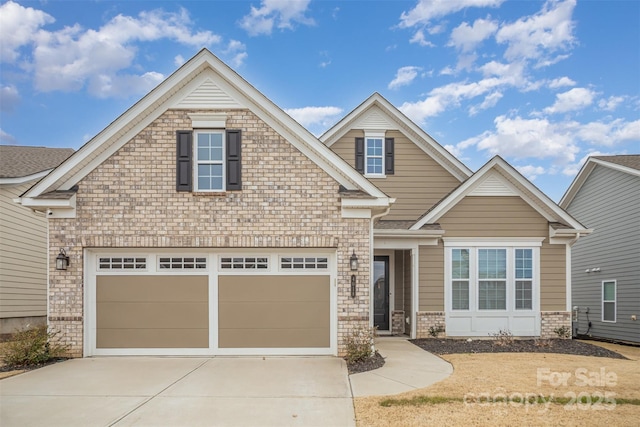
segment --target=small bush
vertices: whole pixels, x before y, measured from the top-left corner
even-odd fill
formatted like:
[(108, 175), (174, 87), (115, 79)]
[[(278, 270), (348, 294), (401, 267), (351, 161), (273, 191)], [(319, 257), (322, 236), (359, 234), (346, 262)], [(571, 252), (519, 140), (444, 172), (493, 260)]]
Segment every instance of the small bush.
[(552, 347), (553, 343), (550, 340), (546, 339), (534, 339), (534, 345), (537, 347), (544, 348), (548, 348)]
[(494, 338), (494, 344), (501, 347), (505, 347), (513, 344), (514, 340), (513, 334), (509, 330), (505, 329), (505, 330), (500, 329), (497, 333), (488, 334)]
[(352, 332), (345, 337), (345, 360), (350, 364), (360, 362), (372, 357), (374, 355), (374, 351), (375, 328), (367, 327), (358, 327), (350, 331)]
[(431, 337), (436, 338), (442, 333), (445, 332), (445, 328), (441, 325), (436, 325), (438, 326), (430, 326), (429, 328), (429, 332), (428, 332)]
[(5, 344), (0, 355), (0, 359), (9, 366), (24, 367), (39, 365), (64, 356), (68, 350), (68, 347), (59, 342), (58, 335), (59, 333), (48, 330), (47, 326), (31, 327), (27, 325), (25, 328), (14, 333), (10, 341)]
[(570, 338), (572, 333), (570, 328), (566, 326), (561, 326), (563, 327), (558, 327), (554, 329), (554, 333), (559, 337), (557, 338)]

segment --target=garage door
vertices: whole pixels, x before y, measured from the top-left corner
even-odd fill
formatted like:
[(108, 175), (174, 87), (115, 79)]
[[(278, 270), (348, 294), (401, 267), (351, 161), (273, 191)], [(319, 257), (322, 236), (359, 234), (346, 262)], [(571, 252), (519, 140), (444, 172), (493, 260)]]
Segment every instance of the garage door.
[(276, 355), (337, 354), (335, 269), (334, 256), (331, 252), (298, 256), (283, 251), (270, 253), (234, 252), (221, 253), (198, 251), (146, 253), (142, 250), (133, 250), (126, 253), (87, 251), (88, 284), (85, 305), (85, 355), (233, 355), (270, 354)]

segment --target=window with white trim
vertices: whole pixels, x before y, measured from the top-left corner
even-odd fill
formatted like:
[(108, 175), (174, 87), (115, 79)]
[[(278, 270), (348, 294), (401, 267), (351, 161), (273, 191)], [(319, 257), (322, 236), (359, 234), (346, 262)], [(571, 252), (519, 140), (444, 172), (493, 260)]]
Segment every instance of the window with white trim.
[(459, 248), (453, 247), (447, 249), (449, 261), (448, 282), (449, 308), (453, 311), (517, 311), (534, 310), (534, 298), (538, 272), (535, 260), (537, 250), (525, 247), (473, 247)]
[(280, 260), (281, 269), (286, 269), (303, 270), (305, 269), (310, 270), (327, 269), (328, 265), (328, 257), (290, 257), (282, 256)]
[(116, 257), (99, 257), (98, 262), (98, 270), (121, 270), (142, 269), (146, 269), (146, 257), (125, 257), (120, 256)]
[(195, 157), (194, 179), (196, 191), (222, 191), (225, 189), (224, 184), (224, 160), (225, 156), (224, 149), (224, 131), (220, 130), (204, 130), (195, 132)]
[(268, 257), (220, 257), (220, 269), (268, 269)]
[(206, 257), (159, 257), (158, 262), (159, 268), (160, 270), (167, 269), (206, 269), (207, 267)]
[(616, 280), (610, 281), (602, 281), (602, 322), (616, 322)]
[(365, 170), (367, 175), (384, 175), (384, 137), (366, 137), (365, 142)]

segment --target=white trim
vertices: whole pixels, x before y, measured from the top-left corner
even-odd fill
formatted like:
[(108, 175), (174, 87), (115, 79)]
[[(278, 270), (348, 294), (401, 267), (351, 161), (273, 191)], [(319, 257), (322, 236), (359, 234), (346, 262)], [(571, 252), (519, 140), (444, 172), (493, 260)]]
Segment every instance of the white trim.
[(411, 327), (411, 333), (410, 337), (415, 340), (417, 336), (417, 313), (419, 310), (419, 263), (420, 259), (419, 250), (419, 245), (411, 249), (412, 275), (412, 298)]
[(545, 238), (535, 237), (507, 238), (503, 237), (499, 238), (448, 238), (442, 238), (445, 247), (462, 246), (503, 247), (541, 247)]
[(388, 306), (389, 318), (389, 329), (380, 331), (381, 332), (389, 334), (392, 333), (393, 327), (393, 319), (392, 317), (395, 299), (395, 251), (388, 249), (374, 249), (374, 261), (376, 256), (388, 257), (389, 263), (388, 276), (389, 290), (389, 302)]
[(407, 236), (400, 237), (396, 236), (388, 236), (390, 237), (382, 236), (374, 236), (374, 249), (390, 249), (407, 250), (416, 248), (420, 245), (425, 246), (432, 246), (438, 244), (438, 237), (430, 237), (422, 238), (418, 237), (414, 238)]
[(372, 216), (372, 209), (359, 209), (355, 208), (341, 207), (341, 218), (359, 218), (370, 219)]
[[(618, 307), (617, 300), (617, 282), (616, 278), (611, 280), (602, 280), (601, 285), (601, 321), (604, 323), (617, 323), (617, 305)], [(609, 303), (614, 302), (614, 320), (604, 320), (604, 306), (605, 302)], [(608, 300), (605, 301), (604, 296), (605, 283), (614, 283), (614, 301)]]
[(391, 121), (396, 123), (398, 130), (403, 129), (409, 131), (414, 138), (408, 138), (418, 147), (460, 181), (467, 179), (472, 173), (463, 163), (445, 149), (428, 134), (409, 119), (387, 100), (376, 92), (368, 98), (330, 129), (320, 136), (320, 140), (329, 148), (340, 138), (349, 131), (355, 128), (353, 126), (362, 115), (367, 113), (371, 108), (378, 108), (381, 114)]
[[(198, 129), (193, 131), (192, 151), (193, 149), (193, 168), (192, 172), (193, 180), (193, 192), (198, 193), (218, 193), (226, 191), (226, 183), (227, 179), (226, 172), (226, 154), (226, 132), (222, 129)], [(222, 152), (220, 160), (200, 160), (198, 154), (198, 134), (209, 135), (221, 135), (221, 150)], [(221, 165), (222, 169), (221, 184), (221, 188), (203, 189), (199, 189), (199, 180), (198, 169), (200, 165)]]
[(21, 184), (36, 180), (44, 177), (50, 173), (54, 169), (49, 169), (44, 171), (43, 171), (29, 175), (20, 177), (14, 177), (0, 178), (0, 185), (10, 185)]
[[(84, 280), (85, 286), (83, 311), (84, 317), (83, 356), (148, 355), (171, 356), (260, 355), (337, 355), (337, 270), (336, 253), (334, 248), (323, 248), (311, 249), (302, 253), (294, 248), (275, 248), (265, 254), (264, 250), (245, 248), (224, 249), (198, 248), (184, 248), (182, 253), (180, 248), (141, 248), (121, 250), (108, 248), (83, 249), (84, 266)], [(158, 275), (179, 276), (208, 276), (209, 320), (209, 348), (180, 348), (176, 349), (164, 348), (153, 348), (101, 349), (96, 348), (96, 276), (100, 276), (137, 275), (149, 276)], [(330, 341), (328, 348), (218, 348), (218, 277), (223, 276), (238, 276), (240, 275), (255, 275), (328, 276), (330, 289)], [(136, 254), (140, 258), (143, 254), (147, 259), (147, 270), (97, 270), (97, 258), (111, 256), (122, 257), (126, 255)], [(265, 257), (269, 259), (269, 270), (219, 270), (220, 258), (238, 253), (250, 257)], [(283, 270), (273, 267), (279, 263), (280, 257), (289, 255), (306, 255), (327, 258), (328, 269)], [(206, 257), (208, 269), (160, 269), (158, 263), (159, 257), (172, 255), (186, 257)]]
[(572, 306), (572, 275), (571, 270), (572, 266), (571, 249), (571, 244), (566, 244), (565, 261), (565, 275), (566, 287), (565, 291), (566, 295), (565, 297), (566, 303), (565, 310), (569, 312), (573, 311)]
[[(543, 193), (521, 175), (510, 165), (498, 156), (495, 156), (471, 177), (437, 205), (433, 210), (428, 213), (411, 227), (412, 230), (417, 230), (426, 224), (436, 222), (445, 214), (466, 196), (475, 189), (482, 177), (489, 173), (492, 169), (497, 168), (506, 174), (516, 182), (521, 188), (516, 187), (510, 182), (504, 180), (505, 184), (512, 186), (518, 195), (534, 209), (548, 220), (554, 222), (556, 221), (563, 222), (572, 227), (576, 232), (584, 233), (587, 231), (582, 225), (556, 204)], [(533, 195), (538, 201), (531, 200), (523, 189)]]
[(227, 115), (223, 113), (199, 113), (197, 114), (188, 114), (192, 121), (192, 127), (194, 130), (199, 129), (226, 129), (226, 123)]
[(394, 203), (396, 199), (387, 197), (374, 199), (370, 198), (349, 198), (347, 197), (341, 197), (341, 206), (344, 208), (385, 208)]

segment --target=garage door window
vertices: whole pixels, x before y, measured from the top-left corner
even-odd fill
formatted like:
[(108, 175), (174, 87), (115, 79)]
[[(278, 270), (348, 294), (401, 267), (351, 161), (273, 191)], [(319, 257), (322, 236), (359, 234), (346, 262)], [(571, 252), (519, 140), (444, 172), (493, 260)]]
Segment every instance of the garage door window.
[(181, 269), (206, 269), (207, 267), (206, 258), (202, 257), (159, 257), (159, 269), (163, 270), (164, 269), (180, 270)]
[(327, 269), (328, 265), (328, 257), (281, 257), (280, 262), (281, 268), (287, 270), (318, 270)]
[(98, 268), (100, 270), (141, 270), (146, 269), (146, 263), (147, 261), (145, 257), (99, 257)]
[(222, 270), (235, 269), (268, 269), (268, 257), (222, 257), (220, 263), (220, 267)]

